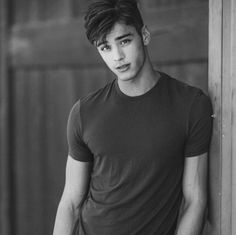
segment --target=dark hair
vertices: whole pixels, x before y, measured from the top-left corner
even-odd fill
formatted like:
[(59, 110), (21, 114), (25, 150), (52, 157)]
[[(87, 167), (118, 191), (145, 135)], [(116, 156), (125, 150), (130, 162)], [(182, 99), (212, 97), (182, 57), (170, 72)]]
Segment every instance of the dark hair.
[(100, 0), (90, 4), (84, 19), (85, 19), (85, 24), (86, 34), (88, 39), (92, 44), (96, 43), (100, 40), (103, 41), (112, 29), (115, 23), (120, 22), (129, 25), (134, 26), (137, 32), (141, 35), (141, 30), (143, 26), (143, 21), (139, 10), (137, 4), (137, 0)]

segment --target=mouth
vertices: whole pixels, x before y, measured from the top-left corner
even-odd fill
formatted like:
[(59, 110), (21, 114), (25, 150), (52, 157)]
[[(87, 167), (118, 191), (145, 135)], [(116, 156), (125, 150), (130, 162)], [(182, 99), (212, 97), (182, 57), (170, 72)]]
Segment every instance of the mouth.
[(124, 65), (117, 66), (116, 69), (117, 70), (120, 72), (124, 72), (128, 70), (130, 66), (130, 64), (122, 64)]

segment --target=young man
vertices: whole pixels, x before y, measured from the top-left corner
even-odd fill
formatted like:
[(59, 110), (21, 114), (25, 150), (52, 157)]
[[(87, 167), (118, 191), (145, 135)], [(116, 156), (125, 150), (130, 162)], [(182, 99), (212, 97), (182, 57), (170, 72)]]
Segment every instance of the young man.
[[(90, 5), (85, 20), (88, 40), (94, 45), (109, 68), (116, 74), (117, 78), (103, 88), (79, 100), (74, 106), (71, 111), (68, 123), (68, 132), (69, 154), (66, 169), (66, 181), (64, 191), (58, 209), (53, 235), (175, 235), (200, 235), (202, 230), (204, 213), (206, 204), (207, 155), (210, 140), (212, 120), (211, 119), (212, 111), (210, 99), (199, 89), (189, 86), (174, 79), (165, 74), (154, 71), (148, 56), (147, 46), (150, 40), (150, 33), (144, 25), (135, 0), (101, 0)], [(183, 198), (183, 209), (180, 216), (179, 212)]]

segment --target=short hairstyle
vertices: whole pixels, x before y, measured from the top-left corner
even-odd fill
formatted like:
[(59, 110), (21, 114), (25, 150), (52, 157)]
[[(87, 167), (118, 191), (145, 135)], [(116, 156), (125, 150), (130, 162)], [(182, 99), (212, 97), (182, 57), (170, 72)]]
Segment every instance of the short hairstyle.
[(94, 2), (89, 5), (88, 9), (84, 18), (85, 20), (85, 24), (86, 34), (89, 41), (93, 44), (97, 44), (98, 41), (103, 41), (106, 37), (111, 31), (114, 25), (118, 22), (123, 23), (127, 25), (134, 26), (138, 34), (141, 35), (141, 30), (143, 26), (143, 21), (142, 17), (138, 8), (137, 1), (135, 0), (99, 0)]

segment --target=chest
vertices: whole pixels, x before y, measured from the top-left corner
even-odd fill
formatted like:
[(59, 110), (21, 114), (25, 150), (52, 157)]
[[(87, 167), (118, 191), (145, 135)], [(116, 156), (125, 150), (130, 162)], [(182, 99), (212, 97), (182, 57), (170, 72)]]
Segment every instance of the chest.
[(171, 108), (171, 106), (163, 106), (156, 104), (154, 105), (149, 103), (145, 105), (141, 104), (134, 104), (118, 106), (109, 109), (104, 108), (102, 112), (97, 112), (96, 117), (90, 117), (85, 124), (84, 133), (84, 138), (91, 151), (94, 155), (94, 157), (103, 155), (110, 156), (118, 154), (120, 155), (128, 153), (132, 155), (138, 154), (152, 157), (157, 155), (161, 156), (165, 154), (165, 158), (169, 156), (179, 155), (183, 150), (185, 139), (185, 120), (176, 109)]

